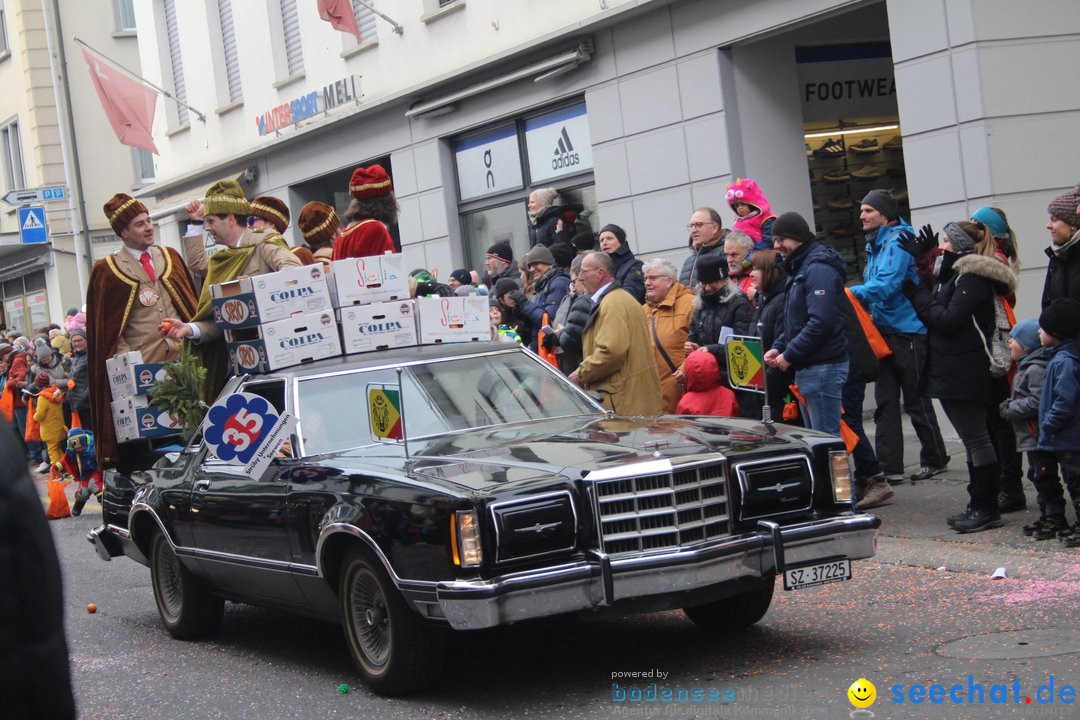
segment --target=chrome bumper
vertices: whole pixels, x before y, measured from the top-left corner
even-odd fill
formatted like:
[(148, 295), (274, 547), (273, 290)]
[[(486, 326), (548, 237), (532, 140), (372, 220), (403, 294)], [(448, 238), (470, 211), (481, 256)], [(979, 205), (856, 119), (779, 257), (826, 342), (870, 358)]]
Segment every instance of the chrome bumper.
[(87, 539), (93, 546), (98, 556), (105, 561), (110, 561), (114, 557), (125, 555), (143, 564), (148, 564), (147, 560), (132, 540), (128, 530), (114, 525), (101, 525), (91, 530), (87, 535)]
[(764, 522), (762, 531), (688, 550), (615, 560), (599, 554), (595, 558), (531, 571), (509, 574), (490, 580), (438, 582), (436, 590), (439, 606), (452, 627), (460, 630), (485, 628), (530, 619), (609, 606), (620, 600), (685, 593), (733, 581), (774, 576), (786, 567), (806, 565), (833, 559), (860, 559), (874, 556), (880, 520), (874, 515), (859, 514), (780, 527)]

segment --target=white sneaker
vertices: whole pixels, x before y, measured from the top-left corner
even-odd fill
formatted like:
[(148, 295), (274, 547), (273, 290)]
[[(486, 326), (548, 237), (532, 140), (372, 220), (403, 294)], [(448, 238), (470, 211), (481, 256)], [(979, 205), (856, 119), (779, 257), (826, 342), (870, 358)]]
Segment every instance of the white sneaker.
[(36, 469), (37, 474), (43, 474), (48, 472), (50, 468), (50, 463), (46, 461), (41, 463)]

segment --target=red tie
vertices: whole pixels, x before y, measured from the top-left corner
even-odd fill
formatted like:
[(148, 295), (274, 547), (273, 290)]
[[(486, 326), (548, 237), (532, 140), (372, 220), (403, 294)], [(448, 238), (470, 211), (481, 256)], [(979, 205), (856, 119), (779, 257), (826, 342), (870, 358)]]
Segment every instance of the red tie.
[(144, 269), (152, 282), (156, 282), (156, 278), (150, 254), (144, 251), (141, 256), (140, 261)]

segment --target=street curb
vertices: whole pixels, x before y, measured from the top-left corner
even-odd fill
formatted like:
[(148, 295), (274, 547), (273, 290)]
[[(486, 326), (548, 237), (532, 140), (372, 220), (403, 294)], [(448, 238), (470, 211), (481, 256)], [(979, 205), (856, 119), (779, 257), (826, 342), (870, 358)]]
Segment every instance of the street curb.
[[(1008, 578), (1053, 581), (1080, 581), (1080, 564), (1075, 556), (1058, 556), (1032, 549), (929, 538), (909, 538), (880, 535), (878, 551), (873, 559), (884, 564), (925, 568), (935, 570), (943, 567), (948, 571), (984, 576), (988, 579), (998, 567), (1005, 567)], [(1032, 543), (1046, 543), (1055, 549), (1058, 544), (1056, 540), (1038, 541), (1032, 539)]]

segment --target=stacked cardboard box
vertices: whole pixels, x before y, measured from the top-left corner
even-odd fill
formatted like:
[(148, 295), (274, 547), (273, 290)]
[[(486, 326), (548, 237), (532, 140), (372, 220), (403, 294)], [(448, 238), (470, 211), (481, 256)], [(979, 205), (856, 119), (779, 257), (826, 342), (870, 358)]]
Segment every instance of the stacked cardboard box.
[(163, 410), (149, 405), (146, 394), (165, 376), (165, 363), (144, 363), (140, 351), (132, 351), (107, 359), (106, 367), (112, 398), (112, 412), (117, 441), (121, 443), (146, 438), (179, 434), (181, 428), (177, 422)]
[(322, 264), (289, 268), (273, 273), (239, 279), (210, 287), (215, 321), (225, 332), (226, 344), (234, 369), (239, 373), (261, 373), (341, 354), (341, 346), (331, 304), (330, 291)]

